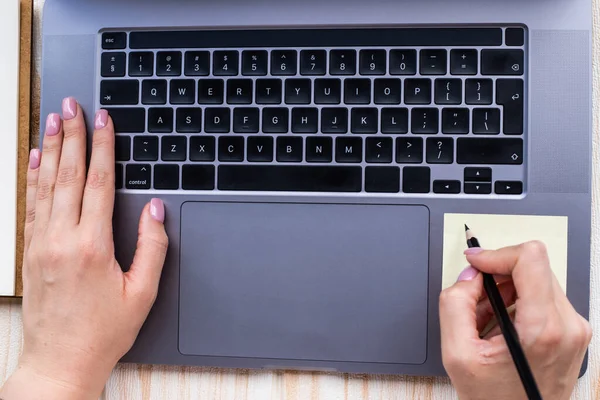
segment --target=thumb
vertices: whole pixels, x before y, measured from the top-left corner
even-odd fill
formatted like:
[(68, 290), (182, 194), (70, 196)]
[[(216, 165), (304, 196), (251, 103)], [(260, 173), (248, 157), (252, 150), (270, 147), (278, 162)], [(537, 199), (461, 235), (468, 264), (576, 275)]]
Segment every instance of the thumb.
[(439, 300), (439, 311), (441, 334), (442, 354), (444, 359), (456, 359), (456, 357), (463, 357), (470, 353), (470, 348), (474, 340), (479, 340), (479, 334), (477, 328), (477, 305), (483, 293), (483, 286), (482, 275), (479, 271), (472, 267), (467, 267), (460, 275), (457, 282), (452, 286), (441, 292)]
[(153, 199), (143, 209), (139, 225), (137, 246), (133, 261), (129, 270), (125, 275), (127, 283), (136, 294), (149, 294), (141, 298), (151, 297), (153, 302), (156, 295), (160, 278), (166, 255), (168, 246), (168, 238), (164, 226), (164, 217), (165, 215), (164, 204), (161, 199)]

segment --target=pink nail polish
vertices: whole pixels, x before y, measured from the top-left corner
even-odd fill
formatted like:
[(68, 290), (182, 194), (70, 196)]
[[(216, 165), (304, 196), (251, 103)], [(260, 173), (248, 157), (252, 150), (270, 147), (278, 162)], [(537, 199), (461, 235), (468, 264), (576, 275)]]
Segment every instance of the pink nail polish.
[(468, 267), (462, 271), (457, 280), (458, 281), (468, 281), (472, 280), (478, 275), (479, 271), (472, 267), (470, 266)]
[(165, 215), (164, 204), (162, 200), (155, 198), (151, 200), (150, 205), (150, 213), (153, 219), (154, 219), (159, 222), (163, 223), (164, 221)]
[(70, 120), (76, 117), (77, 115), (77, 103), (75, 99), (71, 97), (70, 97), (63, 99), (62, 106), (62, 111), (64, 120)]
[(46, 123), (46, 130), (45, 135), (48, 136), (53, 136), (57, 135), (60, 129), (61, 120), (59, 115), (55, 113), (53, 113), (48, 115)]
[(38, 168), (39, 168), (41, 159), (41, 154), (39, 149), (32, 149), (30, 152), (29, 165), (30, 169), (34, 170)]
[(464, 251), (464, 254), (467, 255), (474, 255), (478, 254), (483, 251), (485, 251), (481, 248), (477, 247), (472, 247), (474, 248), (469, 248)]
[(106, 110), (100, 110), (96, 113), (95, 122), (95, 129), (98, 130), (105, 128), (108, 122), (108, 111)]

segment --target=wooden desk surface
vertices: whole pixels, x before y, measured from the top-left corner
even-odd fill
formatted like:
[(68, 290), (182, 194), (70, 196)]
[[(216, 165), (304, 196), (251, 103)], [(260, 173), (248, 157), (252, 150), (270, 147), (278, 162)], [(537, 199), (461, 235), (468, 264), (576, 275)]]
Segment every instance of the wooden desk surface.
[[(294, 372), (237, 371), (212, 369), (119, 365), (113, 373), (101, 398), (105, 400), (114, 399), (261, 399), (317, 400), (350, 399), (456, 399), (456, 395), (448, 379), (438, 378), (400, 377)], [(600, 224), (598, 212), (600, 205), (600, 155), (599, 150), (600, 132), (600, 40), (597, 34), (594, 43), (594, 156), (591, 297), (591, 321), (595, 334), (590, 349), (589, 371), (578, 382), (573, 398), (579, 400), (600, 399)], [(4, 381), (16, 367), (21, 349), (22, 339), (21, 307), (19, 300), (0, 300), (0, 382)], [(43, 0), (35, 0), (34, 26), (32, 105), (32, 143), (37, 143), (37, 134), (39, 123), (39, 109), (40, 23)], [(596, 32), (600, 32), (600, 0), (594, 0), (594, 20)]]

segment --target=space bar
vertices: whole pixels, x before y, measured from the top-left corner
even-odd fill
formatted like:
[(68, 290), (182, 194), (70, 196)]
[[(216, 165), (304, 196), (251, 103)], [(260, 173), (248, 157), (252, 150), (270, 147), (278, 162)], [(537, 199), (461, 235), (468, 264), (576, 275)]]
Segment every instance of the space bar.
[(219, 165), (218, 170), (218, 189), (225, 191), (256, 191), (337, 192), (360, 192), (362, 188), (362, 172), (361, 167), (336, 167), (314, 166), (283, 166), (241, 165)]

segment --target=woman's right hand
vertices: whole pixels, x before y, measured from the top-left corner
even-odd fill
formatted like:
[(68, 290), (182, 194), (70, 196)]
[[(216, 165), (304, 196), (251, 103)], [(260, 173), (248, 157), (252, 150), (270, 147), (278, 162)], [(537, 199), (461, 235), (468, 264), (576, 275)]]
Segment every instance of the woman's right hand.
[(526, 395), (503, 336), (498, 328), (480, 339), (480, 332), (493, 317), (493, 311), (483, 288), (481, 271), (495, 275), (507, 306), (514, 303), (516, 308), (514, 319), (515, 328), (544, 400), (569, 399), (575, 386), (592, 333), (590, 325), (572, 306), (562, 290), (550, 267), (546, 248), (541, 242), (530, 242), (521, 245), (509, 247), (494, 251), (487, 251), (475, 248), (466, 250), (467, 260), (472, 266), (462, 272), (457, 283), (442, 292), (439, 304), (443, 363), (461, 399), (527, 399)]

